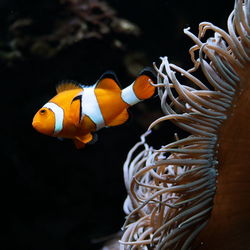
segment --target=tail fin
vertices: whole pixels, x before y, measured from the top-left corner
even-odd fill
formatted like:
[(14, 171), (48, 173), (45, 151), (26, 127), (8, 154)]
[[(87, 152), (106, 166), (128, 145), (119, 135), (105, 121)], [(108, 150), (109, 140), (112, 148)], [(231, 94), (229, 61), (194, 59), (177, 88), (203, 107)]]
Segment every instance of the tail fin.
[(122, 90), (122, 97), (123, 101), (130, 105), (133, 105), (141, 101), (149, 98), (153, 95), (155, 91), (155, 87), (150, 83), (156, 83), (156, 76), (154, 72), (151, 68), (148, 67), (141, 71), (141, 72), (137, 78), (136, 78), (135, 82), (126, 88)]
[(135, 81), (134, 84), (133, 88), (136, 95), (140, 100), (148, 99), (148, 98), (152, 97), (155, 91), (155, 87), (150, 83), (156, 83), (156, 75), (152, 68), (148, 67), (147, 67), (141, 71), (140, 74)]

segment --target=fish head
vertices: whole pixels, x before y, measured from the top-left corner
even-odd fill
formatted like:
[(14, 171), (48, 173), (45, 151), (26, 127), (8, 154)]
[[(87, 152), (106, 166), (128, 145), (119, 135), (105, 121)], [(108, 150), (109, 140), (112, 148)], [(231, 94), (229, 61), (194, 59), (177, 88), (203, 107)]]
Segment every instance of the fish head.
[(33, 118), (32, 126), (39, 132), (46, 135), (53, 136), (55, 131), (55, 115), (53, 111), (48, 108), (44, 107), (40, 108)]

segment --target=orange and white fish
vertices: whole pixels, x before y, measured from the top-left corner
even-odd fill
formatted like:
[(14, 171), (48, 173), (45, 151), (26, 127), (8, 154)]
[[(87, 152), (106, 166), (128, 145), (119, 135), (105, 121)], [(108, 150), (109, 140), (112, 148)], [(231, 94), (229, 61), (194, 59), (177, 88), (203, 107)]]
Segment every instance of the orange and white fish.
[(115, 74), (109, 71), (103, 74), (99, 80), (93, 86), (85, 86), (71, 82), (59, 84), (56, 89), (57, 95), (44, 105), (34, 116), (32, 124), (35, 129), (43, 134), (60, 138), (69, 138), (73, 140), (77, 148), (82, 148), (94, 139), (93, 133), (104, 127), (110, 127), (120, 125), (127, 121), (129, 115), (126, 109), (142, 100), (150, 98), (155, 93), (155, 88), (152, 84), (155, 80), (154, 74), (149, 68), (145, 68), (131, 85), (121, 90), (117, 83), (118, 82)]

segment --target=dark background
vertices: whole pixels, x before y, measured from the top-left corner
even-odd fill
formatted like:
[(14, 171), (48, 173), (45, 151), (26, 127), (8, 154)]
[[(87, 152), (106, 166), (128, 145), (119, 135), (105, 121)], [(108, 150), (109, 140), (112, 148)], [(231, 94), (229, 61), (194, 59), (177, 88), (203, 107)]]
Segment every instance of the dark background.
[[(0, 47), (1, 51), (0, 68), (1, 100), (1, 171), (0, 175), (1, 195), (1, 230), (0, 241), (1, 249), (24, 249), (28, 250), (61, 249), (99, 249), (102, 244), (95, 241), (119, 231), (124, 221), (122, 207), (126, 194), (123, 182), (122, 165), (130, 148), (138, 141), (139, 137), (153, 120), (161, 115), (158, 98), (154, 98), (136, 106), (131, 109), (132, 118), (127, 124), (114, 128), (104, 129), (98, 132), (99, 138), (98, 143), (78, 151), (70, 140), (61, 141), (37, 133), (31, 126), (33, 114), (55, 94), (55, 86), (60, 80), (71, 79), (84, 83), (94, 83), (105, 70), (115, 70), (123, 88), (131, 83), (142, 68), (149, 65), (154, 61), (159, 62), (159, 57), (167, 55), (171, 61), (186, 68), (192, 67), (187, 50), (193, 44), (182, 32), (183, 28), (189, 27), (197, 35), (198, 22), (210, 21), (222, 28), (226, 28), (226, 19), (233, 7), (233, 1), (174, 1), (160, 0), (150, 1), (128, 0), (124, 1), (112, 0), (106, 2), (116, 12), (115, 16), (126, 19), (139, 27), (140, 32), (136, 34), (128, 34), (111, 31), (98, 38), (94, 37), (86, 38), (65, 47), (54, 55), (30, 53), (27, 43), (22, 49), (22, 56), (12, 58), (10, 44), (15, 36), (9, 27), (18, 19), (28, 17), (35, 21), (33, 26), (25, 31), (26, 36), (37, 36), (48, 33), (59, 15), (63, 20), (65, 11), (59, 1), (0, 0)], [(156, 134), (149, 137), (149, 142), (158, 147), (172, 136)], [(113, 46), (115, 40), (120, 40), (122, 47)]]

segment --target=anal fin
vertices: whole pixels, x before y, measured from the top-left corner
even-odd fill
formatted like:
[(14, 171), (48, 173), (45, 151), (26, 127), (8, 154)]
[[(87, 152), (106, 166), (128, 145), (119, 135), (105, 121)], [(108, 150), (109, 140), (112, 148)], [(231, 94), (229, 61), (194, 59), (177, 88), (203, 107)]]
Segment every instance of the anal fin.
[(92, 145), (96, 143), (98, 140), (98, 135), (94, 133), (93, 136), (92, 140), (88, 142), (88, 145)]
[(84, 148), (86, 144), (93, 140), (93, 135), (90, 133), (87, 134), (83, 136), (79, 136), (75, 137), (74, 142), (75, 145), (77, 149)]
[(86, 144), (77, 139), (73, 139), (73, 141), (77, 149), (81, 149), (85, 147)]
[(116, 126), (120, 125), (124, 123), (128, 120), (129, 116), (129, 115), (126, 109), (123, 110), (123, 111), (110, 122), (106, 125), (109, 126)]

